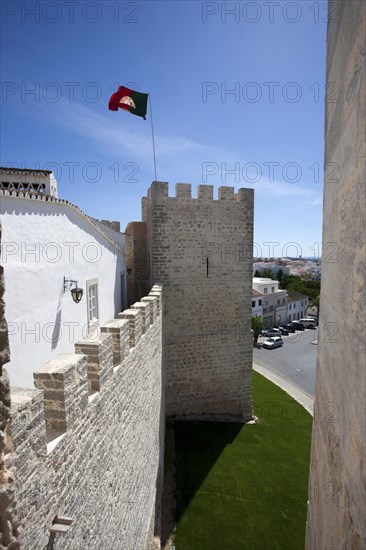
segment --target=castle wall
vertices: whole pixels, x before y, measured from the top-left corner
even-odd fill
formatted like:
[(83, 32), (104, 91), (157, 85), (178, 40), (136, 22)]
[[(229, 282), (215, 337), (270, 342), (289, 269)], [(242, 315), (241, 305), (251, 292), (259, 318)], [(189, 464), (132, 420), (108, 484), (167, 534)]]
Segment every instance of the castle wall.
[(213, 200), (213, 187), (204, 185), (198, 187), (198, 195), (196, 199), (191, 198), (191, 186), (187, 184), (176, 184), (176, 197), (168, 197), (168, 183), (154, 181), (147, 197), (142, 200), (142, 216), (147, 225), (148, 257), (151, 281), (160, 281), (164, 286), (163, 334), (164, 350), (164, 369), (166, 377), (166, 401), (167, 415), (187, 419), (243, 421), (251, 416), (251, 392), (252, 340), (250, 332), (253, 229), (253, 189), (240, 189), (236, 195), (232, 187), (220, 187), (218, 200)]
[[(153, 536), (156, 511), (156, 495), (159, 499), (163, 464), (165, 415), (162, 388), (161, 287), (154, 286), (149, 296), (104, 325), (99, 335), (75, 343), (75, 353), (61, 354), (36, 371), (34, 375), (36, 389), (12, 389), (12, 408), (10, 434), (12, 448), (7, 457), (7, 463), (14, 471), (19, 515), (21, 548), (29, 550), (44, 550), (53, 536), (53, 550), (77, 550), (84, 548), (99, 550), (150, 550)], [(72, 518), (72, 525), (66, 533), (50, 535), (49, 530), (56, 515)]]
[(128, 305), (130, 305), (145, 295), (150, 285), (148, 270), (148, 254), (147, 247), (146, 222), (130, 222), (126, 228), (126, 254), (127, 280)]
[(324, 189), (323, 254), (316, 392), (312, 442), (306, 546), (307, 550), (322, 549), (345, 549), (360, 550), (366, 547), (366, 478), (365, 473), (366, 437), (365, 337), (366, 333), (365, 256), (365, 202), (365, 36), (366, 6), (365, 2), (339, 0), (329, 3), (333, 14), (328, 24), (327, 49), (327, 85), (336, 89), (337, 101), (327, 101), (325, 124), (325, 167), (333, 166), (337, 177), (325, 178)]
[[(6, 433), (10, 417), (10, 386), (8, 377), (4, 366), (10, 359), (7, 325), (5, 317), (5, 305), (3, 300), (4, 288), (3, 266), (0, 266), (0, 535), (0, 546), (1, 550), (19, 550), (18, 535), (18, 519), (17, 515), (13, 476), (12, 472), (5, 467), (4, 458), (4, 452), (7, 444)], [(2, 228), (0, 223), (0, 244), (2, 235)]]

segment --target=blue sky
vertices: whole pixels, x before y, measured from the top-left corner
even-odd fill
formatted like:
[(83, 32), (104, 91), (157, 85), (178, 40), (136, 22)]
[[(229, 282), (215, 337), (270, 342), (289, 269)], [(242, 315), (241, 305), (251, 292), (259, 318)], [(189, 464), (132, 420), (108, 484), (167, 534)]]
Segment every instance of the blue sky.
[(2, 2), (2, 135), (1, 164), (53, 169), (59, 184), (59, 196), (77, 204), (88, 214), (98, 218), (119, 220), (123, 231), (128, 221), (141, 220), (140, 203), (154, 177), (150, 121), (122, 111), (108, 111), (109, 96), (122, 84), (151, 94), (154, 120), (158, 180), (169, 182), (172, 196), (176, 182), (192, 183), (194, 197), (197, 184), (205, 183), (217, 186), (251, 187), (255, 188), (255, 254), (268, 255), (270, 247), (277, 256), (299, 252), (304, 256), (316, 256), (321, 240), (322, 214), (324, 99), (326, 28), (326, 1), (169, 2), (141, 1), (17, 2)]

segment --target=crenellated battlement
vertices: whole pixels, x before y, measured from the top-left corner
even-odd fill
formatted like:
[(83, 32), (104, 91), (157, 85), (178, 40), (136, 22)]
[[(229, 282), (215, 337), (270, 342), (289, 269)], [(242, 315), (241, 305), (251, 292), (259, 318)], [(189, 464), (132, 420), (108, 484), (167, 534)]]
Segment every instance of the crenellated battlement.
[[(44, 418), (48, 441), (73, 428), (73, 424), (76, 418), (81, 418), (88, 406), (89, 398), (97, 392), (102, 392), (105, 384), (110, 382), (114, 375), (115, 370), (122, 366), (142, 338), (153, 324), (157, 322), (160, 314), (160, 305), (162, 297), (162, 285), (154, 285), (149, 295), (117, 315), (117, 317), (101, 326), (100, 330), (90, 337), (75, 344), (75, 353), (67, 354), (61, 354), (34, 372), (34, 381), (35, 387), (43, 392), (44, 411), (40, 418)], [(27, 401), (34, 402), (27, 395), (27, 399), (13, 398), (16, 408), (18, 403), (22, 403), (23, 410)], [(13, 389), (12, 394), (24, 396), (24, 390)], [(35, 394), (39, 401), (39, 391)]]
[(228, 186), (218, 186), (218, 199), (214, 199), (214, 185), (197, 185), (197, 198), (192, 198), (192, 185), (187, 183), (175, 183), (175, 197), (169, 197), (169, 184), (166, 182), (154, 181), (148, 191), (147, 196), (142, 199), (143, 207), (146, 207), (146, 201), (151, 200), (153, 204), (161, 204), (165, 199), (200, 201), (211, 201), (216, 203), (222, 201), (241, 201), (249, 205), (249, 206), (253, 204), (254, 194), (254, 189), (240, 188), (236, 194), (234, 187)]
[[(75, 343), (75, 353), (61, 354), (33, 373), (36, 390), (12, 389), (12, 405), (7, 464), (15, 471), (20, 515), (22, 519), (22, 541), (25, 548), (46, 548), (48, 540), (48, 530), (56, 514), (72, 517), (77, 508), (78, 512), (72, 527), (73, 534), (56, 541), (55, 550), (79, 547), (85, 535), (84, 518), (103, 523), (86, 527), (92, 531), (97, 529), (101, 547), (112, 535), (102, 520), (105, 515), (104, 504), (111, 493), (110, 475), (117, 498), (121, 539), (121, 547), (127, 548), (141, 537), (142, 541), (150, 528), (151, 505), (154, 501), (161, 450), (156, 437), (165, 421), (161, 413), (162, 362), (161, 335), (162, 285), (155, 284), (147, 296), (103, 325), (86, 339)], [(93, 497), (93, 515), (87, 513), (88, 500)], [(144, 441), (144, 454), (135, 441)], [(126, 506), (126, 502), (130, 500), (129, 491), (133, 492), (134, 501)], [(115, 547), (114, 540), (110, 539), (106, 547)], [(142, 481), (138, 488), (134, 487), (137, 477)], [(140, 534), (135, 534), (136, 525), (140, 525)]]

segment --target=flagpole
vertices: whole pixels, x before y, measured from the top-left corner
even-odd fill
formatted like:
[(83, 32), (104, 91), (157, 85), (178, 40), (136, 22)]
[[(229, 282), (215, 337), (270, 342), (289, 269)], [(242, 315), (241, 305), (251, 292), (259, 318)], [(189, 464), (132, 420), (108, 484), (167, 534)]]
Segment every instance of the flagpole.
[(157, 181), (156, 163), (155, 146), (154, 132), (153, 125), (152, 106), (151, 97), (151, 93), (150, 95), (150, 115), (151, 123), (152, 139), (153, 151), (154, 167), (154, 171), (155, 181)]

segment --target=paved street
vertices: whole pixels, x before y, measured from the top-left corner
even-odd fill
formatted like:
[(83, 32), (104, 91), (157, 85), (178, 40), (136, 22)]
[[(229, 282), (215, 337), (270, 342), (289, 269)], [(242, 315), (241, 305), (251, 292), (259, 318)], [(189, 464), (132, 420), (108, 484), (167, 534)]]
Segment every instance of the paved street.
[[(304, 332), (297, 332), (288, 336), (283, 336), (284, 343), (283, 347), (269, 350), (263, 348), (257, 349), (253, 348), (253, 360), (257, 365), (262, 366), (280, 375), (312, 397), (315, 398), (316, 363), (317, 345), (310, 344), (317, 335), (318, 331), (306, 329)], [(260, 338), (259, 342), (264, 341), (266, 338)]]

